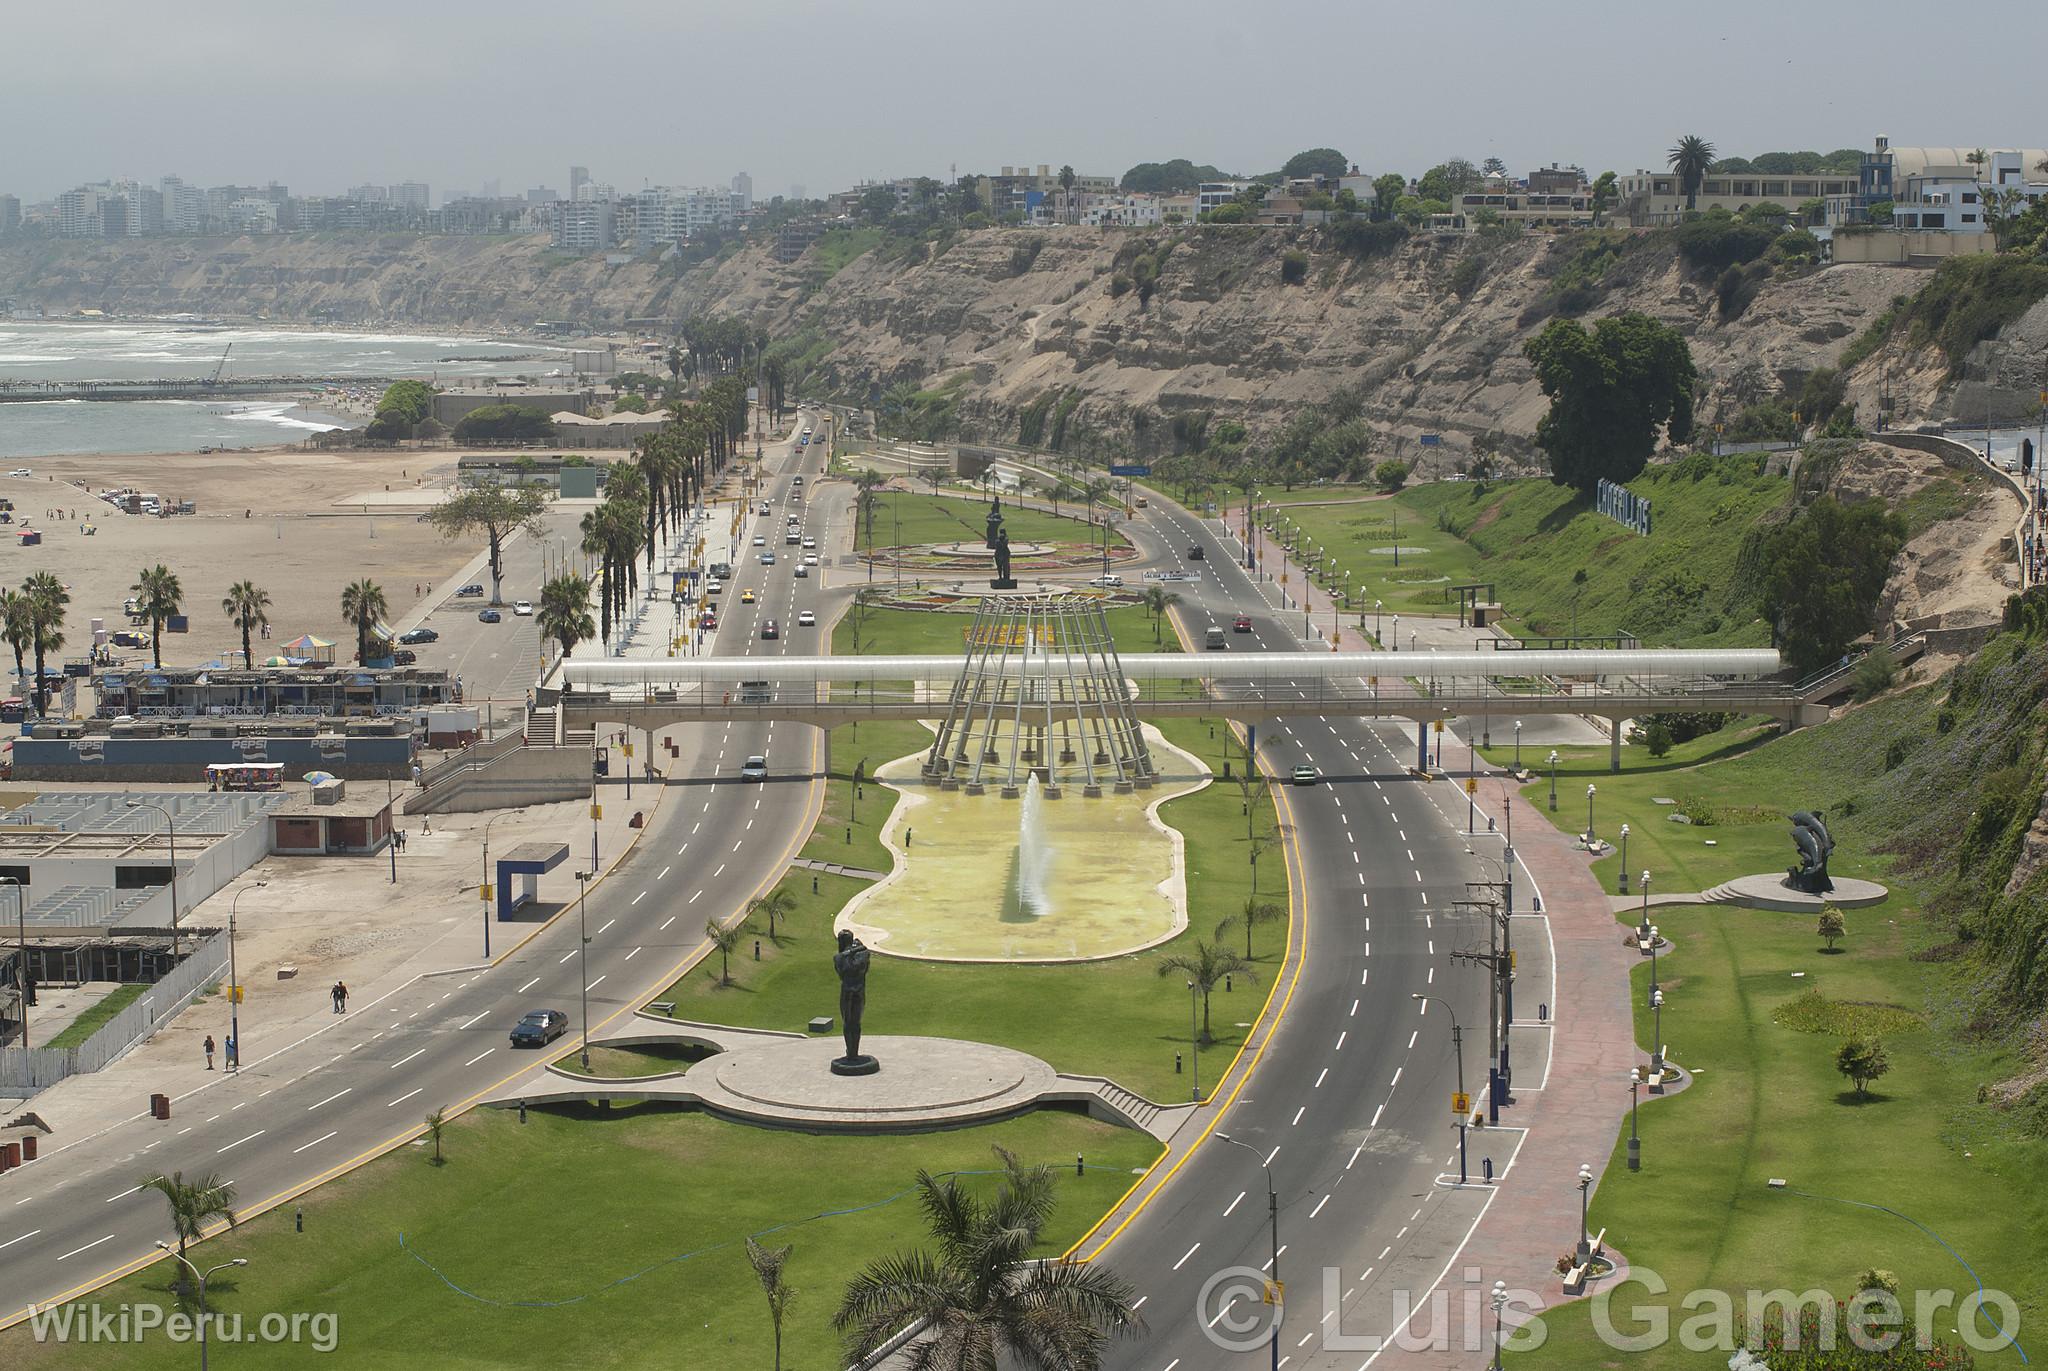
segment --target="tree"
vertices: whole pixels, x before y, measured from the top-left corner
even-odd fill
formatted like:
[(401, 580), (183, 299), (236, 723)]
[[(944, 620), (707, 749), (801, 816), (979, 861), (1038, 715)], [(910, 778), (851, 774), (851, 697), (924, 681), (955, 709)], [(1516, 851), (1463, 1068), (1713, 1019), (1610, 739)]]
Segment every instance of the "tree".
[(1505, 177), (1507, 173), (1507, 167), (1504, 161), (1496, 156), (1489, 156), (1481, 162), (1480, 170), (1483, 176), (1490, 177)]
[(784, 1272), (787, 1261), (793, 1250), (793, 1244), (771, 1249), (763, 1246), (749, 1235), (746, 1240), (746, 1251), (749, 1262), (762, 1288), (767, 1301), (774, 1339), (774, 1369), (780, 1371), (782, 1363), (782, 1330), (786, 1314), (797, 1292), (785, 1281)]
[(722, 926), (715, 917), (706, 921), (705, 934), (721, 957), (721, 970), (718, 982), (720, 988), (734, 984), (729, 972), (729, 956), (737, 950), (742, 934), (742, 926), (737, 924), (729, 927)]
[(1405, 176), (1389, 172), (1374, 178), (1372, 185), (1375, 200), (1374, 217), (1381, 220), (1391, 217), (1398, 201), (1406, 191), (1407, 183)]
[(1595, 227), (1599, 226), (1607, 210), (1611, 208), (1618, 197), (1617, 174), (1610, 170), (1600, 174), (1591, 187), (1591, 204)]
[[(178, 577), (160, 563), (141, 572), (137, 582), (131, 586), (137, 602), (136, 612), (145, 617), (152, 627), (153, 664), (161, 669), (161, 636), (164, 622), (180, 612), (182, 600), (182, 587)], [(38, 648), (38, 676), (41, 676), (41, 652)]]
[(1668, 755), (1673, 745), (1672, 731), (1661, 716), (1653, 716), (1645, 731), (1645, 742), (1651, 757), (1660, 759)]
[(907, 1348), (907, 1364), (932, 1371), (981, 1371), (1009, 1361), (1040, 1371), (1098, 1371), (1109, 1336), (1141, 1328), (1130, 1284), (1101, 1263), (1033, 1262), (1030, 1257), (1057, 1203), (1051, 1170), (1043, 1165), (1027, 1168), (999, 1147), (1005, 1177), (994, 1195), (983, 1199), (951, 1175), (942, 1181), (921, 1170), (915, 1179), (921, 1213), (934, 1250), (902, 1252), (870, 1263), (849, 1283), (833, 1321), (844, 1336), (848, 1360), (862, 1362), (909, 1325), (923, 1328)]
[(231, 1229), (238, 1223), (233, 1209), (235, 1186), (212, 1172), (189, 1184), (183, 1181), (181, 1171), (167, 1175), (160, 1174), (147, 1178), (142, 1186), (163, 1193), (167, 1203), (180, 1257), (185, 1254), (188, 1244), (202, 1238), (208, 1225), (217, 1219), (224, 1219)]
[(1837, 941), (1846, 935), (1846, 922), (1843, 912), (1837, 907), (1829, 904), (1824, 906), (1818, 917), (1817, 936), (1825, 938), (1828, 952), (1835, 952)]
[(1319, 147), (1300, 152), (1289, 158), (1282, 168), (1282, 176), (1289, 179), (1319, 176), (1333, 180), (1344, 175), (1349, 167), (1349, 158), (1333, 148)]
[(1290, 249), (1283, 254), (1281, 276), (1282, 284), (1297, 285), (1303, 283), (1307, 277), (1310, 260), (1307, 252), (1297, 249)]
[(555, 438), (555, 427), (550, 415), (540, 407), (511, 403), (480, 406), (462, 416), (455, 424), (452, 435), (458, 443), (508, 445), (544, 442)]
[(554, 495), (544, 487), (528, 485), (512, 486), (488, 484), (462, 490), (421, 517), (447, 539), (484, 533), (488, 543), (493, 605), (501, 604), (502, 548), (504, 541), (516, 532), (538, 537), (543, 527), (543, 516)]
[(1120, 182), (1121, 188), (1130, 191), (1169, 195), (1194, 191), (1201, 182), (1230, 179), (1228, 174), (1211, 165), (1197, 165), (1184, 158), (1161, 162), (1140, 163), (1126, 172)]
[(1181, 603), (1181, 595), (1167, 591), (1161, 586), (1154, 584), (1147, 586), (1144, 596), (1144, 606), (1154, 622), (1155, 642), (1161, 641), (1163, 617), (1171, 607)]
[(1383, 490), (1391, 492), (1401, 489), (1410, 473), (1410, 467), (1405, 463), (1393, 459), (1379, 463), (1375, 468), (1373, 473), (1376, 484)]
[(1825, 495), (1762, 540), (1762, 611), (1773, 625), (1773, 639), (1797, 669), (1809, 672), (1841, 659), (1850, 644), (1865, 632), (1890, 573), (1890, 565), (1906, 541), (1905, 519), (1874, 500), (1846, 506)]
[(354, 627), (357, 638), (357, 661), (367, 665), (369, 640), (376, 625), (388, 612), (387, 598), (381, 588), (367, 578), (361, 578), (345, 587), (341, 594), (340, 603), (342, 614)]
[(892, 217), (896, 213), (897, 201), (893, 187), (888, 185), (875, 185), (863, 192), (858, 201), (859, 216), (871, 223), (880, 223)]
[(765, 915), (767, 922), (767, 935), (772, 942), (777, 936), (776, 926), (778, 918), (786, 918), (796, 910), (796, 900), (787, 888), (778, 885), (767, 893), (752, 900), (748, 906), (749, 917), (757, 913)]
[(1691, 434), (1696, 374), (1684, 335), (1642, 314), (1632, 312), (1600, 319), (1590, 333), (1573, 319), (1555, 319), (1523, 348), (1551, 405), (1538, 427), (1537, 442), (1549, 457), (1553, 482), (1590, 494), (1602, 478), (1624, 483), (1642, 472), (1662, 432), (1678, 443)]
[(254, 627), (268, 625), (267, 610), (271, 604), (269, 594), (246, 579), (232, 585), (221, 603), (223, 613), (235, 622), (240, 631), (245, 667), (253, 667), (251, 634)]
[(1889, 1071), (1890, 1065), (1887, 1053), (1880, 1039), (1873, 1036), (1855, 1035), (1842, 1042), (1836, 1055), (1836, 1070), (1852, 1081), (1857, 1095), (1861, 1097), (1867, 1095), (1867, 1087)]
[(552, 579), (543, 586), (536, 616), (537, 627), (543, 639), (557, 642), (565, 659), (572, 654), (574, 646), (597, 636), (597, 626), (587, 608), (592, 585), (585, 577), (569, 572)]
[(1695, 135), (1684, 135), (1668, 153), (1668, 164), (1679, 179), (1681, 191), (1686, 197), (1686, 210), (1695, 209), (1697, 195), (1704, 177), (1713, 166), (1716, 150), (1712, 144)]
[(1214, 988), (1228, 976), (1242, 976), (1249, 981), (1256, 983), (1256, 969), (1250, 961), (1231, 950), (1198, 939), (1192, 952), (1175, 954), (1162, 958), (1156, 966), (1157, 974), (1163, 978), (1180, 975), (1193, 983), (1201, 999), (1202, 1017), (1199, 1040), (1204, 1046), (1214, 1041), (1210, 1026), (1210, 996)]
[(444, 1108), (437, 1107), (426, 1115), (424, 1120), (425, 1134), (432, 1144), (434, 1149), (433, 1164), (437, 1166), (443, 1165), (442, 1142), (447, 1122)]
[(25, 592), (18, 590), (0, 591), (0, 635), (12, 650), (16, 664), (16, 688), (26, 692), (25, 678), (26, 672), (24, 657), (34, 639), (34, 603)]
[(1228, 916), (1218, 923), (1215, 934), (1219, 940), (1237, 927), (1243, 927), (1246, 941), (1244, 958), (1248, 961), (1254, 956), (1252, 938), (1254, 927), (1261, 924), (1285, 921), (1285, 910), (1279, 904), (1248, 897), (1239, 913)]
[(35, 679), (30, 689), (37, 716), (46, 714), (50, 688), (46, 676), (48, 654), (60, 650), (65, 642), (62, 628), (69, 599), (69, 591), (55, 574), (46, 571), (33, 574), (23, 582), (22, 593), (27, 599), (32, 648), (35, 662)]

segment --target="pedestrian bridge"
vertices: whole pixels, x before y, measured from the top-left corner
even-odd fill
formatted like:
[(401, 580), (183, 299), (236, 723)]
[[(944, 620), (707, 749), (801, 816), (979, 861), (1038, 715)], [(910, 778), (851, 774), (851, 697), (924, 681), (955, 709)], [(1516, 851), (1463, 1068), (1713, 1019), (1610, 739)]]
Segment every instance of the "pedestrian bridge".
[[(1597, 716), (1616, 721), (1658, 712), (1718, 711), (1775, 717), (1796, 726), (1826, 717), (1802, 687), (1777, 679), (1782, 663), (1775, 649), (1634, 649), (1349, 653), (1211, 651), (1123, 655), (1118, 663), (1137, 713), (1155, 717), (1224, 717), (1251, 723), (1275, 717), (1327, 714), (1416, 721), (1552, 713)], [(537, 700), (558, 730), (617, 725), (659, 729), (683, 723), (737, 720), (790, 721), (829, 727), (872, 719), (924, 719), (942, 716), (968, 658), (933, 656), (707, 656), (669, 660), (607, 658), (558, 662)], [(1011, 666), (1028, 692), (1036, 681), (1054, 698), (1069, 698), (1067, 684), (1087, 678), (1084, 659), (1049, 651), (1018, 657)]]

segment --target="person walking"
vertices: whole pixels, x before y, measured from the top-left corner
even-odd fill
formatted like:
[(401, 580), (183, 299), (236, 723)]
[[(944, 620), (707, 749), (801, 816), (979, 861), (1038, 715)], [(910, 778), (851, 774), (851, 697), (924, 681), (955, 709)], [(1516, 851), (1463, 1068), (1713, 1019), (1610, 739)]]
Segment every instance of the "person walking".
[(349, 992), (344, 982), (337, 981), (338, 1012), (345, 1013)]
[(229, 1072), (238, 1071), (237, 1039), (231, 1031), (225, 1040), (225, 1067)]
[(204, 1040), (203, 1047), (206, 1059), (206, 1070), (210, 1071), (214, 1070), (214, 1058), (216, 1050), (216, 1044), (212, 1035), (208, 1034)]

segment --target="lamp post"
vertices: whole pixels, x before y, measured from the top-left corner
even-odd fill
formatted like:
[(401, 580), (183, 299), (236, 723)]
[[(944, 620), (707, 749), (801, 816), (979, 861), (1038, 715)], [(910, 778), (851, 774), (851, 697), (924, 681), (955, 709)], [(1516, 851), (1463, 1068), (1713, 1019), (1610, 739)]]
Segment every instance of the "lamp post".
[(1515, 769), (1518, 773), (1522, 770), (1521, 755), (1521, 745), (1522, 721), (1516, 720), (1513, 725), (1515, 738)]
[(268, 880), (258, 880), (236, 892), (231, 902), (229, 926), (230, 984), (230, 999), (231, 1013), (230, 1038), (233, 1048), (226, 1062), (230, 1070), (238, 1072), (242, 1043), (239, 1027), (239, 1005), (244, 994), (236, 970), (235, 941), (239, 900), (252, 889), (267, 887)]
[(208, 1347), (206, 1333), (206, 1324), (209, 1316), (206, 1310), (205, 1299), (206, 1286), (211, 1276), (221, 1270), (248, 1265), (247, 1258), (236, 1258), (209, 1268), (202, 1272), (183, 1255), (163, 1241), (156, 1241), (155, 1246), (180, 1262), (196, 1279), (200, 1306), (198, 1321), (200, 1354), (202, 1371), (206, 1369), (208, 1362)]
[(1641, 1067), (1631, 1067), (1629, 1077), (1631, 1092), (1631, 1131), (1627, 1151), (1627, 1166), (1630, 1172), (1639, 1172), (1641, 1163), (1640, 1139), (1637, 1125), (1639, 1092), (1644, 1077)]
[(1650, 988), (1653, 994), (1659, 991), (1658, 972), (1658, 957), (1657, 948), (1660, 937), (1659, 927), (1652, 925), (1649, 930), (1652, 961), (1652, 980)]
[(1620, 827), (1621, 846), (1620, 859), (1620, 867), (1618, 893), (1625, 895), (1629, 893), (1629, 883), (1627, 849), (1631, 826), (1625, 822)]
[(28, 1010), (31, 1000), (25, 929), (25, 904), (20, 880), (11, 876), (0, 876), (0, 881), (13, 886), (17, 909), (18, 935), (17, 989), (21, 1014), (22, 1030), (21, 1046), (26, 1050), (30, 1045), (28, 1022)]
[(1639, 934), (1646, 938), (1651, 934), (1651, 927), (1648, 917), (1648, 902), (1650, 890), (1651, 874), (1647, 868), (1640, 873), (1639, 883), (1642, 900), (1639, 922)]
[(578, 901), (582, 1028), (581, 1065), (587, 1074), (590, 1067), (590, 1051), (588, 997), (589, 982), (587, 960), (589, 942), (585, 912), (585, 899), (589, 882), (594, 879), (595, 871), (576, 871), (575, 876), (579, 886)]
[(170, 850), (170, 881), (173, 954), (175, 959), (182, 951), (177, 882), (177, 863), (175, 845), (175, 822), (169, 811), (160, 805), (131, 797), (126, 802), (127, 809), (145, 808), (154, 810), (165, 818)]
[(1501, 1358), (1504, 1344), (1503, 1319), (1507, 1295), (1505, 1282), (1497, 1280), (1492, 1288), (1491, 1301), (1495, 1316), (1495, 1346), (1491, 1371), (1503, 1371)]
[(1595, 784), (1589, 783), (1586, 791), (1588, 806), (1588, 821), (1586, 831), (1586, 837), (1589, 844), (1594, 840), (1594, 799), (1597, 788)]
[(1575, 1248), (1575, 1256), (1582, 1265), (1590, 1253), (1587, 1225), (1587, 1211), (1589, 1192), (1594, 1180), (1594, 1175), (1589, 1165), (1582, 1163), (1578, 1169), (1577, 1184), (1581, 1197), (1581, 1228)]
[(1659, 988), (1651, 991), (1650, 1000), (1654, 1015), (1652, 1069), (1656, 1084), (1661, 1084), (1661, 1078), (1664, 1065), (1662, 1045), (1661, 1024), (1661, 1013), (1665, 998), (1664, 992)]
[(1397, 611), (1392, 617), (1393, 622), (1392, 651), (1399, 652), (1400, 616)]
[(1376, 644), (1383, 643), (1381, 631), (1381, 622), (1382, 600), (1376, 599), (1374, 605), (1374, 635)]
[[(1451, 1030), (1457, 1066), (1457, 1095), (1463, 1099), (1466, 1095), (1462, 1048), (1462, 1031), (1452, 1005), (1441, 997), (1412, 992), (1410, 999), (1426, 1003), (1432, 1000), (1444, 1006), (1451, 1019)], [(1468, 1179), (1467, 1147), (1468, 1111), (1459, 1110), (1458, 1115), (1460, 1175), (1459, 1185), (1465, 1185)]]
[[(1280, 1280), (1278, 1261), (1280, 1251), (1277, 1229), (1277, 1196), (1269, 1164), (1256, 1148), (1222, 1133), (1215, 1133), (1215, 1138), (1219, 1141), (1242, 1148), (1258, 1159), (1265, 1175), (1269, 1204), (1269, 1230), (1271, 1254), (1270, 1279), (1277, 1288)], [(1270, 1338), (1272, 1369), (1277, 1371), (1280, 1357), (1279, 1344), (1282, 1319), (1276, 1318), (1273, 1323)]]
[(1191, 996), (1190, 1038), (1191, 1044), (1191, 1062), (1192, 1074), (1191, 1099), (1198, 1103), (1202, 1097), (1199, 1087), (1199, 1048), (1198, 1011), (1199, 995), (1196, 983), (1190, 979), (1186, 984)]
[(1558, 810), (1557, 789), (1557, 767), (1559, 759), (1559, 753), (1554, 749), (1550, 751), (1548, 759), (1550, 770), (1549, 810), (1554, 813)]

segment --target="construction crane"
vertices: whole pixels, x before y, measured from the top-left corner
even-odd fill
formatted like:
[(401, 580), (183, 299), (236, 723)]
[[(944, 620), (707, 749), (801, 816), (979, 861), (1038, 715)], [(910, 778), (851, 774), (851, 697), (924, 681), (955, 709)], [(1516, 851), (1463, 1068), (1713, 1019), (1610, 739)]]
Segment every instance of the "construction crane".
[(206, 383), (210, 386), (219, 383), (229, 355), (232, 349), (231, 341), (224, 350), (223, 354), (213, 373)]

